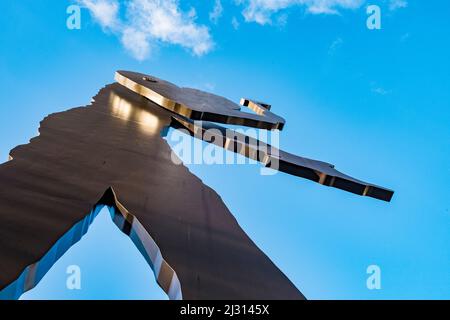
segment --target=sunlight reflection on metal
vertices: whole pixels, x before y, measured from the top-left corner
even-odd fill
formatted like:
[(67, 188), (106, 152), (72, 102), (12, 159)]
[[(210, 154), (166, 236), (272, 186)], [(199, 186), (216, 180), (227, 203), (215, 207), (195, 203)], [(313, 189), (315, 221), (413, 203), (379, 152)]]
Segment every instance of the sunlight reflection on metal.
[(241, 111), (239, 105), (223, 97), (213, 94), (190, 88), (181, 88), (164, 80), (138, 73), (126, 71), (117, 71), (115, 77), (116, 81), (125, 87), (145, 98), (164, 108), (181, 116), (194, 120), (211, 121), (225, 124), (240, 125), (271, 130), (282, 130), (286, 121), (281, 117), (270, 112), (268, 107), (265, 111), (254, 114)]
[(145, 133), (150, 134), (159, 134), (160, 130), (160, 125), (158, 117), (154, 116), (151, 112), (145, 110), (141, 110), (139, 113), (138, 117), (141, 130)]
[(125, 120), (129, 120), (131, 115), (132, 105), (127, 101), (114, 94), (115, 95), (111, 95), (113, 111), (113, 115), (123, 119)]
[(128, 101), (113, 93), (112, 92), (110, 99), (113, 111), (113, 115), (124, 120), (136, 122), (143, 133), (151, 135), (159, 134), (161, 125), (157, 117), (149, 111)]

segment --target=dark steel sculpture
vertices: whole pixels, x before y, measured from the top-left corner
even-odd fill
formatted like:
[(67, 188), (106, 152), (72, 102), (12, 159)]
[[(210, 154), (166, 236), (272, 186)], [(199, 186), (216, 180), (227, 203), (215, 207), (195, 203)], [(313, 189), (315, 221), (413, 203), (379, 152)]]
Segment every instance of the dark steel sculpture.
[[(227, 99), (192, 89), (183, 89), (154, 77), (128, 72), (117, 72), (116, 77), (117, 82), (102, 89), (88, 106), (50, 115), (41, 122), (39, 136), (32, 139), (29, 144), (16, 147), (10, 154), (10, 160), (0, 166), (0, 299), (16, 299), (36, 285), (60, 257), (87, 232), (90, 224), (103, 206), (110, 208), (114, 222), (135, 244), (154, 271), (158, 283), (171, 299), (304, 299), (303, 295), (243, 231), (217, 194), (181, 165), (171, 162), (171, 149), (161, 135), (168, 127), (188, 129), (194, 136), (204, 139), (203, 131), (198, 135), (195, 120), (204, 120), (202, 130), (213, 127), (224, 132), (222, 141), (210, 141), (222, 147), (230, 145), (224, 128), (209, 122), (236, 124), (268, 129), (282, 129), (285, 121), (271, 112), (268, 105), (245, 99), (241, 103), (251, 108), (256, 114), (242, 112), (239, 107)], [(275, 156), (281, 165), (278, 170), (358, 194), (389, 201), (393, 195), (392, 191), (356, 180), (337, 171), (329, 164), (292, 155), (248, 138), (238, 136), (230, 143), (239, 147), (235, 151), (260, 161), (269, 168)]]

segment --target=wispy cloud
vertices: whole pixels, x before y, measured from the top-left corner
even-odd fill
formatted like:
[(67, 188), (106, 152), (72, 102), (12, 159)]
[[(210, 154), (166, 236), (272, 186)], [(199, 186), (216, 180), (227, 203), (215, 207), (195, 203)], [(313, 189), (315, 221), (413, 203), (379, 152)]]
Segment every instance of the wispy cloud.
[(374, 93), (379, 95), (383, 95), (383, 96), (391, 93), (391, 91), (389, 90), (387, 90), (381, 87), (374, 87), (370, 90)]
[(306, 10), (308, 12), (312, 14), (338, 14), (340, 9), (354, 9), (358, 8), (363, 4), (365, 0), (234, 0), (238, 4), (245, 5), (243, 13), (245, 20), (249, 22), (255, 22), (263, 25), (272, 23), (272, 16), (282, 10), (295, 6), (303, 6)]
[(222, 15), (223, 13), (223, 7), (221, 1), (222, 0), (215, 0), (214, 6), (212, 11), (210, 12), (209, 17), (212, 22), (216, 24)]
[(233, 17), (231, 21), (231, 23), (234, 29), (237, 30), (239, 29), (240, 24), (236, 17)]
[(329, 48), (328, 53), (330, 55), (334, 55), (335, 52), (342, 46), (344, 42), (342, 38), (338, 37), (332, 42)]
[(408, 1), (406, 0), (390, 0), (389, 3), (389, 10), (393, 11), (398, 9), (405, 8), (408, 6)]
[(404, 34), (403, 34), (400, 39), (401, 42), (405, 42), (410, 38), (410, 34), (409, 32)]
[(200, 56), (207, 53), (212, 50), (214, 44), (208, 28), (207, 27), (196, 23), (196, 14), (194, 9), (184, 13), (180, 8), (178, 0), (129, 0), (123, 5), (126, 19), (122, 20), (120, 17), (120, 12), (121, 6), (118, 0), (78, 0), (79, 3), (87, 8), (91, 12), (92, 16), (102, 27), (111, 31), (119, 36), (124, 47), (138, 60), (143, 60), (147, 58), (151, 52), (151, 47), (163, 43), (178, 45), (189, 50), (195, 55)]
[(203, 85), (205, 88), (207, 90), (211, 92), (214, 92), (216, 88), (216, 85), (213, 83), (208, 83), (210, 82), (206, 83)]

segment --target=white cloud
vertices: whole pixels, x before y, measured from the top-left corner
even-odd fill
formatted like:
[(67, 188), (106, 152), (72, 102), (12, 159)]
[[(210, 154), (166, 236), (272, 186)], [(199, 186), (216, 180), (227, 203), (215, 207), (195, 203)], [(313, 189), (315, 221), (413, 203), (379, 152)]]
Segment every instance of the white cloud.
[(133, 0), (128, 3), (127, 15), (131, 24), (135, 29), (145, 33), (150, 38), (173, 44), (180, 45), (191, 50), (195, 55), (202, 55), (210, 51), (213, 47), (213, 43), (207, 27), (195, 24), (195, 15), (189, 14), (185, 14), (179, 9), (178, 1), (174, 0)]
[(210, 20), (214, 23), (217, 23), (220, 17), (222, 16), (223, 12), (223, 7), (221, 1), (222, 0), (215, 0), (214, 8), (213, 9), (210, 13), (209, 16)]
[(79, 0), (79, 3), (89, 9), (92, 15), (99, 23), (102, 27), (107, 28), (117, 28), (118, 19), (119, 5), (116, 0)]
[(408, 5), (408, 4), (407, 0), (390, 0), (389, 3), (389, 9), (392, 11), (402, 8), (406, 8)]
[(123, 32), (122, 36), (121, 41), (123, 45), (136, 59), (140, 61), (145, 60), (149, 56), (150, 52), (150, 42), (146, 33), (142, 32), (131, 27), (130, 28), (126, 28)]
[[(181, 46), (191, 51), (194, 55), (201, 56), (211, 51), (215, 45), (208, 27), (196, 23), (197, 15), (195, 7), (185, 12), (180, 7), (180, 0), (129, 0), (125, 1), (113, 0), (74, 0), (87, 8), (95, 20), (101, 25), (104, 30), (109, 30), (119, 37), (124, 47), (138, 60), (145, 60), (151, 53), (153, 48), (163, 43)], [(306, 12), (313, 14), (339, 14), (340, 10), (347, 9), (355, 9), (361, 7), (366, 0), (234, 0), (234, 3), (244, 7), (242, 14), (247, 22), (255, 22), (262, 25), (271, 24), (282, 26), (287, 22), (287, 9), (295, 6), (304, 8)], [(215, 0), (213, 9), (209, 14), (210, 21), (216, 24), (223, 14), (222, 0)], [(407, 0), (389, 0), (389, 9), (394, 10), (408, 6)], [(234, 16), (231, 22), (234, 29), (239, 29), (239, 22)], [(330, 47), (330, 52), (336, 50)]]
[(363, 4), (365, 0), (234, 0), (238, 4), (244, 4), (245, 6), (243, 13), (246, 21), (251, 22), (255, 22), (263, 25), (272, 23), (272, 15), (280, 11), (293, 6), (301, 6), (305, 7), (306, 11), (312, 14), (338, 14), (340, 9), (354, 9), (358, 8)]
[(143, 60), (147, 58), (151, 51), (151, 47), (160, 43), (167, 43), (181, 46), (188, 49), (194, 54), (200, 56), (207, 53), (212, 49), (214, 44), (208, 28), (205, 26), (199, 25), (195, 22), (196, 16), (195, 8), (185, 13), (180, 9), (178, 0), (130, 0), (125, 3), (125, 20), (121, 20), (119, 16), (120, 3), (116, 0), (79, 0), (80, 3), (88, 8), (94, 18), (103, 27), (109, 29), (120, 36), (123, 45), (136, 59)]

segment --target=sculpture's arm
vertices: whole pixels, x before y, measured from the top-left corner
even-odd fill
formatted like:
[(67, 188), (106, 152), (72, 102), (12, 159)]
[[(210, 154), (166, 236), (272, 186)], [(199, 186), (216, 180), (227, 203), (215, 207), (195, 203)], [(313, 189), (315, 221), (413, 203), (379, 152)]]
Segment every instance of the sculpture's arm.
[[(252, 138), (224, 128), (216, 125), (211, 122), (245, 126), (271, 130), (283, 128), (285, 123), (284, 119), (271, 112), (271, 105), (247, 99), (241, 99), (240, 104), (251, 109), (255, 114), (240, 111), (240, 107), (224, 97), (194, 89), (182, 88), (158, 78), (138, 73), (126, 71), (118, 71), (115, 76), (119, 84), (146, 98), (165, 109), (173, 112), (176, 126), (184, 127), (189, 130), (191, 135), (261, 162), (267, 167), (311, 180), (324, 185), (337, 188), (360, 195), (370, 197), (389, 202), (393, 195), (394, 191), (355, 179), (336, 170), (332, 164), (300, 157), (278, 149)], [(218, 132), (219, 137), (209, 138), (211, 130)], [(202, 121), (202, 128), (197, 128), (193, 121)]]
[(172, 125), (175, 128), (186, 128), (192, 136), (252, 159), (259, 161), (269, 168), (304, 178), (314, 181), (323, 185), (340, 189), (363, 196), (367, 196), (389, 202), (392, 198), (394, 191), (358, 180), (342, 173), (335, 169), (334, 165), (324, 162), (301, 157), (278, 149), (254, 138), (209, 122), (199, 122), (201, 126), (191, 120), (175, 115)]

